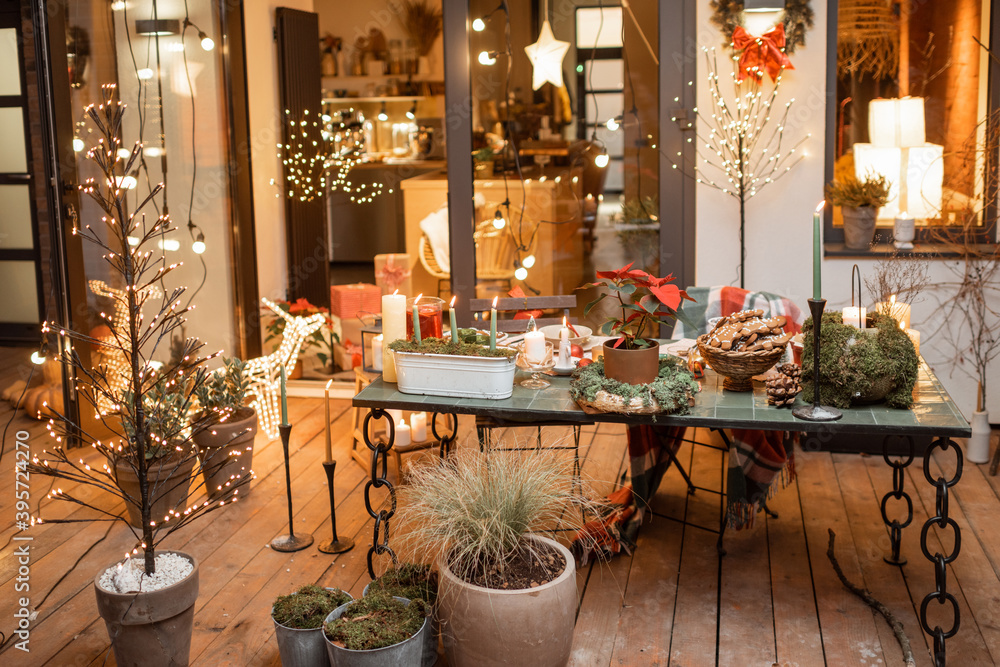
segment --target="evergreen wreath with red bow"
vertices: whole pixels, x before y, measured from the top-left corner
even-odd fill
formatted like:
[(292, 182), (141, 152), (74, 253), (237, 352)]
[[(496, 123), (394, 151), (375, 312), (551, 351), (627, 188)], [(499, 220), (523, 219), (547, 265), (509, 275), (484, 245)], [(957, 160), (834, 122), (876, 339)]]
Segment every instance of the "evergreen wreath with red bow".
[[(785, 53), (792, 54), (797, 46), (804, 46), (806, 32), (814, 26), (814, 13), (808, 0), (785, 0), (785, 7), (782, 21), (786, 38)], [(743, 27), (743, 18), (744, 0), (711, 0), (710, 4), (713, 14), (711, 19), (712, 23), (718, 27), (728, 41), (737, 27)]]

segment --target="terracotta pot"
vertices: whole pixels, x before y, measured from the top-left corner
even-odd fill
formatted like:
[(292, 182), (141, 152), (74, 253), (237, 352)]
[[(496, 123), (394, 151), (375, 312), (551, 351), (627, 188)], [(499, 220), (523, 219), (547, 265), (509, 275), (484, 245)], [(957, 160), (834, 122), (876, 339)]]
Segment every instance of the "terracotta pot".
[[(148, 464), (147, 474), (151, 487), (152, 506), (151, 517), (158, 522), (172, 509), (183, 510), (188, 496), (190, 477), (195, 461), (194, 456), (190, 456), (178, 466), (177, 460), (172, 457), (151, 460)], [(138, 501), (140, 494), (138, 477), (132, 468), (120, 461), (116, 466), (116, 477), (121, 490)], [(139, 507), (126, 501), (129, 522), (133, 527), (142, 528), (142, 519)], [(152, 489), (155, 483), (158, 487), (154, 493)]]
[(842, 210), (845, 244), (847, 248), (852, 249), (864, 250), (868, 249), (874, 238), (878, 208), (868, 206), (856, 208), (844, 206)]
[(159, 552), (174, 553), (189, 559), (194, 567), (192, 573), (182, 581), (160, 590), (135, 594), (120, 594), (104, 590), (98, 582), (106, 568), (100, 571), (94, 582), (99, 614), (104, 619), (114, 652), (117, 665), (124, 667), (180, 667), (189, 664), (190, 643), (193, 627), (194, 606), (198, 596), (199, 580), (199, 563), (193, 556), (179, 552)]
[(452, 573), (443, 559), (439, 559), (440, 578), (438, 604), (443, 639), (448, 662), (451, 667), (468, 667), (484, 665), (530, 665), (534, 667), (553, 667), (566, 665), (570, 657), (577, 601), (575, 562), (569, 550), (554, 541), (540, 536), (530, 536), (534, 540), (556, 548), (566, 561), (565, 570), (554, 580), (534, 588), (518, 590), (496, 590), (469, 584)]
[[(254, 440), (258, 430), (258, 419), (255, 411), (249, 408), (243, 408), (231, 419), (221, 423), (217, 423), (191, 437), (198, 449), (206, 491), (211, 502), (224, 497), (229, 492), (225, 486), (232, 476), (247, 474), (251, 471)], [(247, 485), (240, 489), (240, 498), (248, 495), (251, 488)]]
[(604, 370), (606, 377), (628, 384), (638, 385), (651, 383), (657, 378), (659, 370), (659, 348), (656, 341), (646, 341), (652, 343), (649, 347), (636, 349), (626, 349), (623, 345), (618, 348), (613, 347), (617, 339), (607, 340), (603, 345)]

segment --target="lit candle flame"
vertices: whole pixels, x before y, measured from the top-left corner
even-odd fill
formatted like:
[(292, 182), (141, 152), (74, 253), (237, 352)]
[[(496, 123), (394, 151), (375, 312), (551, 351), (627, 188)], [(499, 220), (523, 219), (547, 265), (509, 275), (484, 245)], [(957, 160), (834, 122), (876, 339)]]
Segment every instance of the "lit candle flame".
[(498, 299), (500, 297), (496, 296), (493, 301), (492, 304), (492, 308), (494, 309), (497, 307)]
[(821, 211), (825, 208), (825, 199), (818, 204), (818, 205), (815, 210), (817, 213)]
[(332, 379), (330, 379), (326, 384), (325, 390), (328, 391), (330, 390), (332, 383)]
[(453, 309), (455, 305), (457, 299), (457, 295), (453, 295), (452, 299), (450, 300), (449, 307), (451, 309)]
[(890, 305), (891, 307), (894, 306), (896, 299), (896, 295), (894, 294), (890, 296)]
[(416, 305), (422, 297), (422, 294), (423, 293), (419, 294), (414, 298), (414, 305)]

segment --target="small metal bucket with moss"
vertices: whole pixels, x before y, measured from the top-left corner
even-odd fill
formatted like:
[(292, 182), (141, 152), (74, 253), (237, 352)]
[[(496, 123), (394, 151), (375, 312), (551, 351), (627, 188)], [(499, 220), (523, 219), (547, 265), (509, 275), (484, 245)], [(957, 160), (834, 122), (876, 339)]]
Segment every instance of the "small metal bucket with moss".
[(371, 594), (384, 594), (411, 600), (424, 600), (429, 608), (430, 623), (424, 634), (423, 657), (421, 663), (422, 667), (430, 667), (436, 663), (438, 656), (439, 625), (433, 611), (437, 599), (438, 587), (438, 574), (425, 564), (405, 563), (397, 568), (391, 569), (365, 586), (363, 593), (366, 597)]
[(353, 599), (350, 594), (335, 588), (323, 588), (314, 584), (302, 587), (294, 593), (276, 599), (271, 612), (283, 667), (313, 667), (329, 664), (322, 633), (323, 623), (330, 613)]
[(419, 667), (422, 660), (424, 637), (429, 625), (429, 618), (426, 613), (427, 605), (421, 600), (412, 600), (380, 594), (373, 594), (358, 600), (352, 601), (331, 612), (324, 624), (324, 638), (330, 663), (339, 667)]

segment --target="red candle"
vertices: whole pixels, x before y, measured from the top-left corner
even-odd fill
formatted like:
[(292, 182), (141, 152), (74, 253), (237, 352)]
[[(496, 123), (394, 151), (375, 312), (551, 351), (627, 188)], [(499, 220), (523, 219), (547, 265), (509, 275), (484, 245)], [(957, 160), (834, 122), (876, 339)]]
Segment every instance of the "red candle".
[[(416, 305), (419, 317), (419, 323), (422, 340), (431, 337), (442, 338), (443, 334), (442, 309), (443, 300), (432, 298), (424, 297)], [(406, 334), (408, 339), (413, 339), (413, 323), (412, 304), (406, 309)]]

